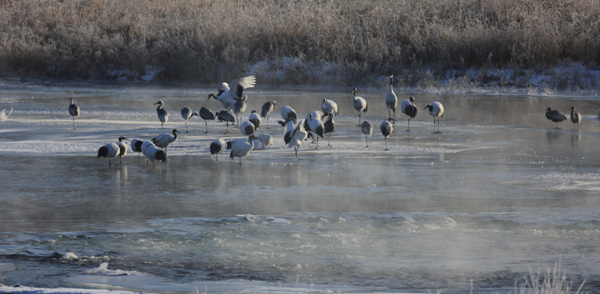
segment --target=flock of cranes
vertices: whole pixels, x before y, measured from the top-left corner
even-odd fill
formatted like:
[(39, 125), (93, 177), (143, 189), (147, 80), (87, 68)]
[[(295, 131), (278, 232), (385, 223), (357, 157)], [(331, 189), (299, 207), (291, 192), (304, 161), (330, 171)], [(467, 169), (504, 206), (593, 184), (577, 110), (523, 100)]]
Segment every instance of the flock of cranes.
[[(203, 106), (199, 112), (194, 112), (188, 107), (182, 107), (181, 114), (185, 122), (187, 134), (187, 122), (192, 116), (197, 116), (203, 119), (208, 133), (208, 120), (226, 121), (226, 135), (230, 125), (237, 123), (241, 134), (248, 138), (237, 139), (228, 142), (220, 138), (214, 139), (209, 146), (210, 152), (218, 160), (218, 155), (230, 149), (230, 156), (232, 160), (237, 156), (240, 160), (254, 150), (264, 149), (273, 143), (272, 135), (255, 133), (261, 127), (262, 121), (268, 122), (269, 117), (276, 107), (276, 101), (269, 101), (263, 104), (260, 114), (253, 110), (245, 121), (239, 122), (239, 115), (245, 111), (248, 97), (243, 90), (255, 87), (256, 81), (254, 76), (248, 76), (234, 80), (230, 83), (222, 83), (216, 96), (214, 93), (209, 94), (207, 102), (212, 98), (220, 102), (224, 110), (214, 112)], [(321, 109), (309, 112), (303, 119), (299, 119), (298, 115), (294, 109), (288, 105), (283, 106), (280, 111), (282, 119), (277, 122), (284, 128), (284, 142), (295, 154), (298, 159), (298, 151), (303, 142), (312, 138), (318, 148), (319, 138), (324, 138), (325, 133), (331, 135), (335, 128), (335, 116), (339, 114), (338, 104), (334, 101), (329, 99), (322, 99)], [(179, 130), (174, 129), (169, 133), (165, 133), (148, 140), (134, 139), (130, 141), (132, 152), (142, 153), (149, 161), (167, 162), (167, 147), (178, 139)], [(396, 111), (398, 104), (398, 99), (393, 88), (394, 78), (392, 74), (389, 78), (389, 88), (385, 96), (385, 104), (388, 110), (388, 117), (380, 123), (380, 130), (385, 142), (385, 150), (389, 150), (387, 140), (393, 132), (396, 121)], [(366, 148), (368, 145), (368, 138), (372, 136), (374, 126), (367, 120), (362, 121), (362, 115), (368, 111), (368, 104), (365, 99), (357, 95), (358, 90), (354, 88), (352, 92), (353, 96), (353, 108), (358, 112), (358, 126), (365, 137)], [(109, 158), (109, 167), (111, 164), (110, 158), (122, 158), (127, 152), (127, 144), (123, 141), (128, 139), (120, 136), (118, 142), (104, 145), (98, 151), (98, 157)], [(434, 134), (439, 134), (440, 120), (444, 114), (444, 106), (439, 102), (435, 101), (428, 104), (423, 108), (433, 117)], [(410, 131), (410, 120), (416, 117), (418, 110), (415, 104), (415, 98), (411, 97), (400, 102), (400, 111), (407, 116), (407, 131)], [(169, 119), (169, 112), (164, 108), (165, 102), (161, 100), (155, 103), (157, 114), (162, 130)], [(547, 107), (546, 118), (556, 123), (567, 120), (566, 116), (559, 111)], [(79, 116), (80, 108), (71, 100), (69, 107), (69, 112), (73, 118), (73, 128), (75, 129), (75, 118)], [(570, 120), (577, 125), (581, 122), (581, 115), (571, 106)]]

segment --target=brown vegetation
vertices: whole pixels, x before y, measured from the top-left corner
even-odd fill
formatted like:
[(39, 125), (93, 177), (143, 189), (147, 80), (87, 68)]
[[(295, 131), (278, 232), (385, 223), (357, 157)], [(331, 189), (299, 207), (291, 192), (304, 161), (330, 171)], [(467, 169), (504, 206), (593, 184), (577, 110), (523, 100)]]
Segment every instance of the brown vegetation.
[[(112, 79), (117, 71), (128, 71), (130, 78), (138, 78), (150, 68), (160, 69), (156, 78), (162, 80), (208, 82), (212, 83), (251, 72), (265, 82), (312, 84), (335, 82), (342, 85), (361, 84), (374, 84), (377, 77), (394, 73), (402, 85), (418, 86), (447, 75), (449, 70), (454, 70), (458, 82), (468, 68), (486, 69), (544, 69), (568, 62), (574, 62), (595, 68), (600, 62), (600, 0), (527, 0), (514, 2), (499, 0), (314, 0), (250, 0), (246, 1), (180, 0), (147, 0), (131, 1), (109, 0), (3, 0), (0, 4), (0, 76), (45, 76), (88, 79)], [(323, 79), (323, 72), (330, 77)]]

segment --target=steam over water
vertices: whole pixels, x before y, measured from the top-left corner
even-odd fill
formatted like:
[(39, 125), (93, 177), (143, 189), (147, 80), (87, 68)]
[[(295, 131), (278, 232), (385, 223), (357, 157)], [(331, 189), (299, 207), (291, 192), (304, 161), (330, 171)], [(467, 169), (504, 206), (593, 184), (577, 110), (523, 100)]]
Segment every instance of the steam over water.
[[(514, 291), (533, 272), (552, 270), (557, 263), (576, 289), (585, 279), (584, 291), (600, 290), (600, 151), (600, 125), (594, 114), (600, 106), (595, 97), (532, 97), (519, 95), (398, 93), (399, 100), (414, 96), (419, 111), (409, 133), (401, 111), (386, 150), (378, 127), (388, 114), (384, 102), (385, 90), (358, 93), (369, 102), (369, 111), (363, 117), (376, 126), (367, 148), (352, 107), (352, 92), (248, 90), (249, 103), (243, 118), (267, 101), (277, 100), (276, 110), (257, 132), (273, 134), (274, 144), (233, 162), (225, 151), (217, 164), (207, 148), (213, 138), (241, 138), (239, 130), (231, 125), (226, 136), (224, 124), (211, 121), (206, 135), (204, 122), (195, 116), (188, 124), (190, 130), (169, 147), (167, 164), (148, 164), (130, 150), (122, 162), (96, 158), (97, 148), (120, 137), (149, 139), (174, 128), (186, 130), (179, 111), (184, 105), (198, 111), (202, 105), (220, 111), (220, 103), (205, 98), (217, 89), (140, 87), (27, 86), (6, 84), (0, 92), (0, 108), (15, 108), (11, 116), (0, 124), (0, 177), (3, 183), (0, 199), (0, 284), (48, 288), (65, 287), (119, 289), (147, 292), (406, 292), (481, 293)], [(306, 140), (299, 151), (300, 160), (282, 143), (283, 128), (276, 124), (281, 106), (291, 105), (301, 117), (319, 107), (323, 98), (334, 99), (341, 109), (328, 147), (327, 136), (317, 146)], [(566, 112), (573, 105), (584, 117), (578, 129), (567, 121), (557, 125), (543, 116), (547, 106)], [(443, 103), (446, 111), (438, 134), (433, 134), (432, 119), (422, 107), (435, 100)], [(162, 132), (153, 103), (162, 98), (171, 117)], [(71, 97), (82, 109), (74, 130), (67, 109)]]

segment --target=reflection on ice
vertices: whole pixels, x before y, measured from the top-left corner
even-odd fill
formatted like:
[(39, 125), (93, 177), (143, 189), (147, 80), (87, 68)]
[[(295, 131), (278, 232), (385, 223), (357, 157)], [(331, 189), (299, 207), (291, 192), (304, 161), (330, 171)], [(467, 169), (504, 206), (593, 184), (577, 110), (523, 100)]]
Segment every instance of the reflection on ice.
[[(148, 140), (164, 133), (156, 119), (155, 102), (163, 98), (171, 113), (189, 105), (193, 109), (220, 107), (217, 101), (206, 102), (204, 89), (88, 89), (77, 101), (82, 109), (74, 131), (62, 97), (55, 93), (11, 93), (12, 116), (0, 124), (0, 159), (4, 165), (0, 175), (5, 183), (0, 200), (0, 270), (5, 284), (39, 285), (50, 288), (65, 286), (156, 292), (303, 292), (424, 292), (437, 289), (449, 292), (507, 291), (532, 268), (547, 268), (560, 257), (564, 268), (576, 285), (581, 279), (598, 280), (598, 221), (600, 178), (597, 174), (600, 124), (586, 113), (578, 130), (570, 130), (571, 125), (549, 126), (543, 110), (550, 104), (562, 109), (575, 103), (579, 109), (598, 109), (595, 100), (468, 95), (435, 95), (423, 93), (398, 93), (400, 100), (415, 95), (417, 107), (425, 106), (418, 101), (441, 101), (445, 109), (441, 134), (431, 134), (431, 119), (425, 111), (410, 122), (410, 133), (399, 125), (388, 139), (388, 152), (382, 134), (374, 131), (367, 148), (348, 92), (316, 92), (248, 91), (247, 109), (259, 109), (265, 101), (277, 100), (277, 105), (292, 105), (300, 117), (320, 107), (323, 97), (338, 102), (339, 112), (330, 147), (303, 141), (298, 161), (283, 140), (284, 128), (278, 125), (276, 114), (269, 118), (270, 129), (259, 128), (258, 133), (272, 135), (273, 144), (250, 152), (241, 167), (224, 152), (216, 163), (208, 147), (214, 139), (232, 140), (244, 137), (237, 131), (225, 136), (225, 123), (206, 124), (198, 117), (188, 121), (188, 131), (169, 146), (169, 161), (153, 166), (132, 152), (109, 167), (96, 157), (98, 147), (113, 142), (120, 136)], [(369, 105), (369, 112), (362, 116), (377, 126), (388, 116), (382, 92), (360, 92)], [(185, 127), (184, 119), (173, 115), (164, 126), (169, 129)]]

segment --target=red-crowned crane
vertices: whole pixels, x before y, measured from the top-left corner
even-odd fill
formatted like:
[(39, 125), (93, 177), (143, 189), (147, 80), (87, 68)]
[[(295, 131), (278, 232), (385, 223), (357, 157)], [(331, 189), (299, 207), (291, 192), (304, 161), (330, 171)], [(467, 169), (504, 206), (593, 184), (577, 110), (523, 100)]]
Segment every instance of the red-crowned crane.
[(361, 131), (365, 136), (366, 145), (365, 148), (368, 148), (368, 137), (370, 137), (371, 136), (373, 131), (373, 127), (371, 123), (369, 121), (365, 120), (361, 125)]
[(195, 115), (198, 116), (198, 113), (194, 112), (192, 112), (191, 108), (190, 108), (186, 106), (181, 109), (181, 115), (182, 117), (185, 121), (186, 133), (189, 133), (188, 128), (188, 121), (191, 117)]
[(410, 131), (410, 120), (416, 117), (417, 112), (417, 108), (414, 104), (415, 98), (411, 96), (409, 99), (404, 99), (401, 104), (401, 112), (408, 116), (408, 126), (407, 131)]
[(363, 97), (357, 96), (356, 95), (357, 91), (358, 92), (357, 88), (354, 88), (352, 92), (353, 94), (353, 105), (354, 109), (358, 112), (358, 119), (359, 121), (358, 125), (361, 126), (361, 117), (362, 113), (366, 113), (368, 110), (368, 105), (366, 101)]
[(234, 104), (243, 97), (243, 90), (254, 87), (256, 83), (256, 78), (253, 76), (247, 76), (245, 77), (239, 78), (232, 81), (228, 84), (228, 83), (223, 82), (219, 89), (219, 93), (215, 96), (213, 93), (209, 94), (208, 99), (213, 98), (219, 101), (223, 107), (230, 110), (233, 109)]
[(269, 115), (271, 114), (274, 109), (276, 102), (275, 100), (266, 102), (262, 105), (260, 116), (265, 120), (267, 127), (266, 125), (266, 129), (269, 129), (268, 124)]
[(165, 104), (163, 100), (159, 100), (155, 105), (159, 105), (157, 108), (157, 114), (158, 118), (161, 123), (161, 127), (164, 131), (164, 123), (168, 122), (169, 115), (167, 110), (165, 109), (164, 108), (164, 104)]
[(386, 151), (389, 150), (387, 146), (387, 138), (392, 134), (393, 130), (393, 125), (389, 122), (393, 120), (390, 118), (388, 118), (388, 119), (382, 122), (380, 126), (380, 130), (383, 136), (384, 136), (385, 144), (386, 148), (385, 149)]
[[(389, 78), (390, 79), (388, 92), (386, 93), (385, 100), (386, 107), (388, 108), (388, 114), (390, 119), (393, 119), (392, 122), (395, 123), (396, 120), (395, 115), (395, 111), (397, 107), (398, 101), (398, 99), (393, 89), (393, 85), (394, 79), (392, 74)], [(393, 113), (393, 118), (392, 117), (392, 111)]]
[[(439, 128), (440, 121), (439, 123), (439, 121), (441, 117), (443, 117), (444, 112), (444, 108), (442, 104), (439, 102), (433, 102), (429, 104), (423, 109), (428, 109), (429, 114), (433, 117), (434, 125), (434, 132), (432, 133), (436, 134), (440, 133)], [(436, 119), (437, 121), (437, 130), (436, 127)]]
[(73, 130), (75, 130), (76, 129), (75, 118), (79, 116), (80, 114), (80, 110), (79, 106), (75, 103), (74, 102), (73, 98), (70, 99), (70, 104), (68, 108), (69, 114), (72, 116), (73, 120)]

